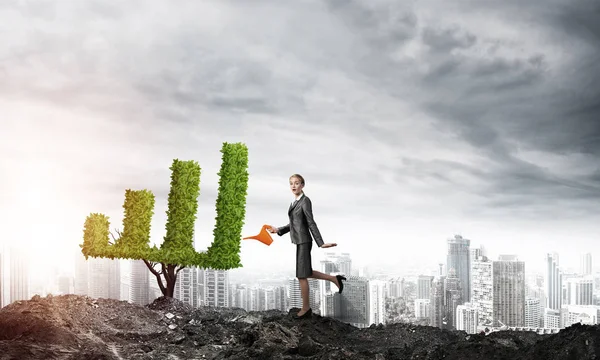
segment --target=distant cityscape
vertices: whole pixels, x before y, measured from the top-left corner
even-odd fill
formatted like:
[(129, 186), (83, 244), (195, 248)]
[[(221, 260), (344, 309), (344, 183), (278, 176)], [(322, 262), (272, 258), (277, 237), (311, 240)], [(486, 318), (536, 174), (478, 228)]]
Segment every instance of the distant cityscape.
[[(342, 295), (332, 283), (310, 279), (310, 304), (315, 313), (340, 320), (359, 328), (380, 324), (409, 323), (464, 331), (468, 333), (488, 333), (501, 330), (532, 331), (542, 334), (556, 332), (575, 323), (600, 324), (600, 272), (594, 272), (591, 253), (581, 253), (579, 272), (567, 271), (560, 263), (558, 253), (541, 254), (540, 261), (544, 261), (544, 273), (526, 272), (526, 264), (515, 255), (501, 255), (494, 259), (490, 258), (483, 247), (471, 247), (471, 241), (458, 234), (446, 240), (447, 250), (446, 263), (439, 263), (434, 273), (400, 276), (391, 276), (385, 273), (367, 274), (364, 268), (356, 269), (352, 266), (352, 256), (347, 253), (326, 252), (324, 260), (314, 263), (315, 269), (325, 273), (346, 275), (347, 279)], [(0, 307), (38, 295), (78, 294), (96, 298), (108, 298), (146, 305), (162, 295), (155, 278), (141, 260), (85, 259), (81, 252), (76, 255), (74, 276), (56, 273), (48, 274), (46, 283), (30, 286), (30, 266), (24, 253), (13, 248), (0, 249)], [(287, 311), (292, 307), (301, 308), (301, 299), (298, 280), (294, 276), (280, 273), (251, 283), (231, 281), (230, 271), (208, 269), (186, 268), (179, 272), (174, 297), (192, 306), (236, 307), (251, 311), (276, 310)]]

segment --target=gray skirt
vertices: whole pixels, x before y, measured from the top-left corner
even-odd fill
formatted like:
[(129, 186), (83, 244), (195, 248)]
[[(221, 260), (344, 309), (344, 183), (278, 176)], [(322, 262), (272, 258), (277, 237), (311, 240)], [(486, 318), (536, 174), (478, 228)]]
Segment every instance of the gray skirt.
[(306, 278), (312, 275), (313, 273), (311, 261), (311, 254), (310, 254), (312, 246), (312, 241), (307, 243), (297, 244), (296, 263), (296, 278)]

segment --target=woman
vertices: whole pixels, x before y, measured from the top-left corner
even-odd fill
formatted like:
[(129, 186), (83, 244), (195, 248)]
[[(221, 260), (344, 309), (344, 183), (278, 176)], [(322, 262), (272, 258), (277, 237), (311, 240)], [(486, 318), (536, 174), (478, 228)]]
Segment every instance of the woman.
[(309, 288), (308, 277), (312, 278), (326, 280), (333, 282), (339, 289), (340, 294), (343, 289), (343, 285), (342, 281), (347, 279), (343, 276), (339, 275), (333, 276), (312, 270), (311, 257), (312, 239), (310, 233), (320, 248), (327, 248), (337, 246), (337, 243), (324, 243), (316, 223), (313, 218), (311, 201), (303, 192), (305, 182), (303, 177), (298, 174), (294, 174), (289, 178), (290, 188), (295, 197), (295, 201), (290, 206), (288, 212), (289, 220), (289, 224), (279, 228), (270, 225), (268, 230), (272, 233), (277, 233), (280, 237), (290, 231), (291, 242), (297, 245), (296, 262), (296, 275), (299, 281), (302, 298), (302, 307), (296, 316), (297, 319), (308, 317), (313, 313), (309, 303)]

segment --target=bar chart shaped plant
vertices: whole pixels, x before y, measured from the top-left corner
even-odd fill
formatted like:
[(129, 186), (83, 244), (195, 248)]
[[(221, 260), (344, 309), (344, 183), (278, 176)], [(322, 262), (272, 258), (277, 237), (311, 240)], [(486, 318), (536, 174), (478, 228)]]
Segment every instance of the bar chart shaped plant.
[(248, 180), (248, 148), (242, 143), (228, 143), (224, 142), (221, 150), (222, 156), (218, 194), (216, 202), (216, 222), (211, 245), (206, 252), (197, 252), (193, 247), (194, 228), (197, 215), (201, 168), (197, 162), (175, 159), (171, 166), (171, 180), (167, 213), (166, 234), (160, 248), (150, 245), (151, 220), (154, 213), (155, 195), (149, 190), (125, 190), (123, 229), (116, 237), (109, 230), (110, 224), (108, 216), (100, 213), (91, 213), (85, 220), (83, 242), (81, 246), (84, 257), (143, 260), (152, 274), (156, 276), (159, 287), (165, 297), (172, 297), (178, 272), (187, 267), (210, 268), (224, 270), (241, 267), (240, 257), (241, 233), (244, 222)]

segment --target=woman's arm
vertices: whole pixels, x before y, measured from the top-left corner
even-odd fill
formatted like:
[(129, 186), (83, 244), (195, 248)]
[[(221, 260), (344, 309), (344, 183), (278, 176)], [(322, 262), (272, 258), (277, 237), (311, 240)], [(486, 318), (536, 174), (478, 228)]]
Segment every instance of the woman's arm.
[(318, 246), (321, 247), (324, 243), (319, 230), (315, 221), (314, 220), (312, 210), (312, 204), (309, 198), (305, 196), (305, 200), (302, 203), (302, 209), (306, 217), (309, 229)]
[(290, 226), (288, 223), (287, 225), (280, 227), (278, 227), (277, 232), (278, 235), (281, 236), (289, 232), (290, 230)]

